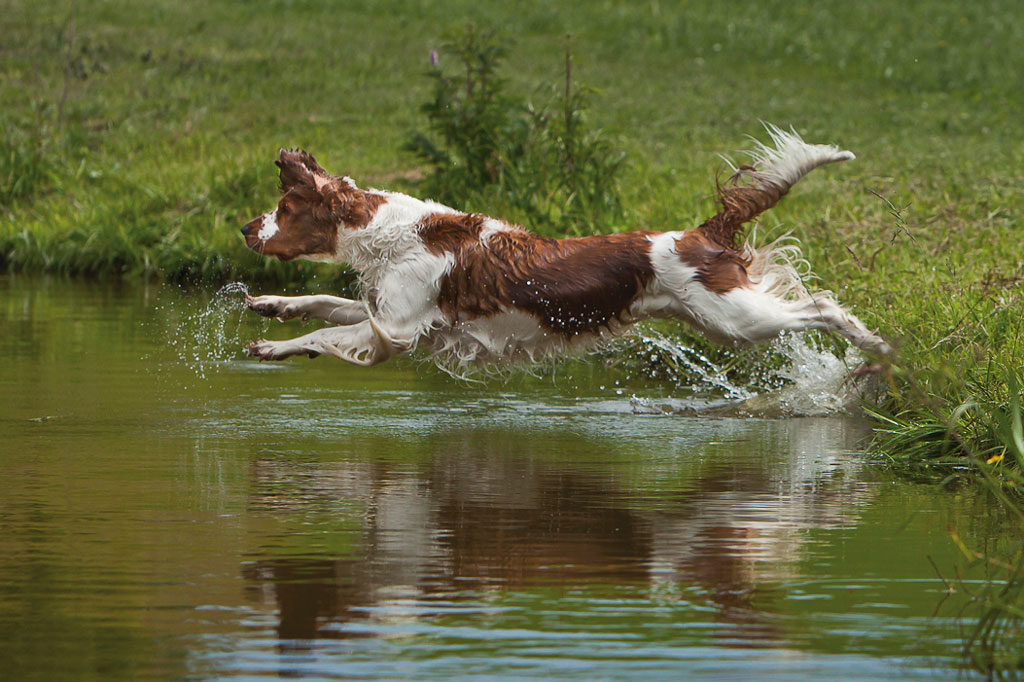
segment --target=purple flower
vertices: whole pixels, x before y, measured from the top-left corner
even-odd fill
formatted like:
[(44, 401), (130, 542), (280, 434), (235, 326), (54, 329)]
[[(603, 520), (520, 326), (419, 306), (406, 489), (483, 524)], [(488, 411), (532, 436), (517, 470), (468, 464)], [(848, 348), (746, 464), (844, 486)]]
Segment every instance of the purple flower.
[(429, 56), (431, 66), (437, 66), (439, 61), (438, 54), (437, 50), (431, 50)]

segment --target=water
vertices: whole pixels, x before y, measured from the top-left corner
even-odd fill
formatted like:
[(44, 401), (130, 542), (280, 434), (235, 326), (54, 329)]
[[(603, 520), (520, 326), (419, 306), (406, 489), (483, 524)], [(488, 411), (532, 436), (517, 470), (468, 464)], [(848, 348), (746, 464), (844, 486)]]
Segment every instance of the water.
[[(468, 385), (408, 360), (364, 370), (324, 358), (260, 364), (242, 354), (248, 339), (302, 334), (315, 323), (277, 323), (241, 313), (239, 294), (222, 295), (224, 311), (209, 314), (210, 292), (17, 278), (0, 279), (0, 464), (0, 656), (8, 679), (337, 677), (671, 679), (700, 674), (725, 679), (871, 679), (956, 677), (960, 636), (954, 621), (959, 595), (948, 601), (928, 557), (948, 576), (964, 564), (948, 534), (954, 528), (969, 546), (981, 548), (1013, 536), (1012, 529), (990, 528), (984, 499), (887, 477), (866, 465), (860, 452), (867, 426), (856, 418), (834, 416), (795, 419), (683, 418), (660, 411), (637, 415), (636, 400), (663, 405), (692, 399), (661, 383), (632, 380), (596, 364), (575, 366), (547, 376)], [(189, 326), (196, 317), (220, 325), (204, 348)]]

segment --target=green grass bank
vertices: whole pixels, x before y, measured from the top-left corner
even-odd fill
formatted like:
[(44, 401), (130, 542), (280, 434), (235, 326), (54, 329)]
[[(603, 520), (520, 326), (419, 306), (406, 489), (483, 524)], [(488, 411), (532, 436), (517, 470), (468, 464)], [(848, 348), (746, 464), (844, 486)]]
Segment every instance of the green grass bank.
[[(762, 221), (761, 232), (793, 231), (821, 280), (900, 349), (888, 397), (877, 416), (890, 433), (878, 446), (903, 466), (938, 477), (971, 466), (1019, 488), (1024, 449), (1019, 434), (1024, 266), (1020, 224), (1024, 159), (1024, 97), (1018, 83), (1024, 72), (1024, 7), (1017, 0), (825, 3), (768, 1), (754, 4), (667, 2), (520, 3), (514, 13), (501, 3), (388, 1), (346, 4), (317, 0), (202, 3), (1, 1), (5, 25), (0, 58), (0, 267), (11, 270), (211, 282), (234, 278), (294, 288), (338, 288), (349, 280), (335, 268), (264, 261), (243, 249), (237, 228), (276, 201), (275, 151), (281, 146), (307, 148), (327, 169), (372, 186), (409, 190), (423, 173), (422, 161), (403, 148), (413, 131), (427, 128), (422, 105), (432, 97), (429, 56), (452, 25), (471, 20), (513, 40), (502, 71), (508, 92), (540, 108), (558, 105), (568, 38), (576, 81), (592, 87), (586, 123), (625, 156), (616, 187), (620, 209), (598, 229), (686, 229), (713, 212), (714, 176), (725, 168), (718, 155), (746, 147), (745, 134), (761, 135), (760, 119), (795, 128), (809, 141), (836, 143), (857, 153), (858, 161), (814, 173)], [(474, 195), (459, 207), (525, 220), (502, 196)]]

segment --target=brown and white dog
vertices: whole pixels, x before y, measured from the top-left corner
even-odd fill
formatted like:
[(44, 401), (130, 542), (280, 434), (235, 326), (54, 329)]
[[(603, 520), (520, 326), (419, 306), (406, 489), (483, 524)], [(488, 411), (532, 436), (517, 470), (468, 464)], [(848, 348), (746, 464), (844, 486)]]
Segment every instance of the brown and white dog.
[(829, 145), (808, 145), (796, 134), (767, 125), (773, 146), (756, 143), (751, 165), (741, 166), (719, 190), (720, 211), (695, 229), (666, 232), (632, 232), (555, 240), (537, 236), (518, 226), (397, 193), (359, 189), (350, 178), (330, 176), (307, 152), (281, 150), (278, 162), (283, 195), (277, 207), (241, 228), (249, 248), (271, 257), (349, 264), (359, 273), (360, 301), (330, 296), (260, 296), (246, 300), (250, 308), (263, 316), (323, 320), (337, 324), (287, 341), (254, 341), (248, 353), (266, 360), (327, 353), (358, 365), (370, 366), (419, 347), (429, 351), (448, 367), (514, 364), (587, 347), (637, 321), (657, 317), (680, 318), (718, 343), (747, 344), (770, 340), (787, 331), (831, 330), (868, 352), (887, 354), (890, 346), (837, 303), (829, 291), (810, 295), (793, 265), (800, 260), (796, 246), (775, 243), (757, 248), (743, 242), (742, 225), (776, 204), (795, 182), (819, 165), (852, 159), (854, 154)]

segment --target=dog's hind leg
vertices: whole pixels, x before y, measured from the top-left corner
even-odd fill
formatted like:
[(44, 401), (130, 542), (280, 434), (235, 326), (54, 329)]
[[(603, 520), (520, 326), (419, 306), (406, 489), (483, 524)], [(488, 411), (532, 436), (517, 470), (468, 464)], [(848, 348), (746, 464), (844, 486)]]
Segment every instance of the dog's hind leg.
[(352, 325), (368, 319), (367, 307), (363, 302), (327, 295), (315, 295), (290, 297), (270, 295), (246, 298), (246, 307), (265, 317), (275, 317), (282, 321), (298, 317), (304, 320), (313, 319), (325, 320), (340, 325)]
[(860, 320), (825, 294), (796, 301), (783, 300), (769, 293), (748, 288), (739, 288), (720, 295), (706, 290), (701, 294), (691, 295), (687, 301), (686, 319), (716, 341), (740, 345), (768, 341), (787, 331), (823, 330), (835, 332), (863, 350), (884, 355), (891, 354), (891, 348), (882, 338), (868, 330)]
[(804, 329), (820, 329), (835, 332), (862, 350), (886, 356), (892, 354), (892, 348), (885, 340), (869, 330), (860, 320), (829, 297), (819, 295), (799, 305), (794, 312), (798, 319), (790, 325), (797, 331)]
[(290, 356), (303, 354), (313, 357), (323, 354), (329, 354), (356, 365), (371, 366), (386, 361), (396, 353), (405, 352), (412, 348), (412, 342), (395, 340), (372, 319), (371, 316), (361, 322), (351, 325), (318, 330), (306, 335), (285, 341), (258, 340), (251, 343), (248, 348), (249, 354), (266, 360), (279, 360)]

